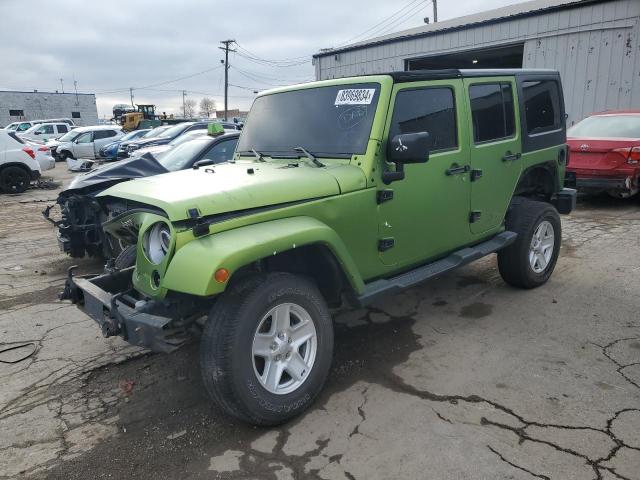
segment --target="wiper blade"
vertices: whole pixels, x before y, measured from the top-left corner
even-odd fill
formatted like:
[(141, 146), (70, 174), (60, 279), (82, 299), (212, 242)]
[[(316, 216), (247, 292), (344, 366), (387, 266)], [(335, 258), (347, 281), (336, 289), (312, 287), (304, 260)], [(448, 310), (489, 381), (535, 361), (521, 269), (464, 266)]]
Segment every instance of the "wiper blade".
[(313, 154), (308, 151), (303, 147), (299, 146), (294, 148), (295, 151), (304, 154), (315, 166), (320, 167), (324, 167), (325, 165), (318, 160), (317, 159)]
[(259, 162), (266, 162), (262, 153), (253, 148), (250, 149), (246, 151), (241, 151), (237, 153), (242, 154), (253, 154)]

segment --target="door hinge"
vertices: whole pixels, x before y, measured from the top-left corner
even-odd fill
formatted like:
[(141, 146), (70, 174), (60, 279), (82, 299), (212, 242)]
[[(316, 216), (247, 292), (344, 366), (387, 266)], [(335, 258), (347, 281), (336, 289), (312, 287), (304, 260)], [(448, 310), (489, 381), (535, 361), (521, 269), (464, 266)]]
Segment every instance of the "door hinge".
[(377, 204), (381, 204), (388, 201), (392, 200), (394, 196), (394, 191), (390, 189), (386, 189), (382, 190), (377, 191)]
[(469, 221), (470, 223), (474, 223), (478, 221), (480, 219), (482, 212), (480, 211), (471, 211), (469, 217)]
[(470, 181), (472, 182), (477, 180), (483, 176), (483, 171), (480, 169), (472, 169), (470, 173)]
[(378, 251), (383, 252), (390, 249), (394, 247), (395, 241), (393, 237), (387, 237), (389, 238), (385, 238), (379, 239), (378, 244)]

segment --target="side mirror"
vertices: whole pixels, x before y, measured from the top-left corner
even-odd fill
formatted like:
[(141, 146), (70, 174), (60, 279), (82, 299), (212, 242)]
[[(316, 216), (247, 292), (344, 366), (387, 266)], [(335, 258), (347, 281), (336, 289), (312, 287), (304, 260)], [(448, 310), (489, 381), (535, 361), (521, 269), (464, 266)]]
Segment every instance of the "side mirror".
[(39, 135), (43, 132), (37, 131), (33, 133), (35, 134), (33, 135)]
[(404, 170), (404, 164), (417, 163), (425, 163), (429, 160), (430, 136), (428, 132), (419, 132), (408, 134), (399, 134), (394, 136), (388, 145), (387, 160), (395, 164), (395, 171), (386, 171), (382, 172), (382, 180), (386, 184), (399, 180), (404, 179), (405, 175)]

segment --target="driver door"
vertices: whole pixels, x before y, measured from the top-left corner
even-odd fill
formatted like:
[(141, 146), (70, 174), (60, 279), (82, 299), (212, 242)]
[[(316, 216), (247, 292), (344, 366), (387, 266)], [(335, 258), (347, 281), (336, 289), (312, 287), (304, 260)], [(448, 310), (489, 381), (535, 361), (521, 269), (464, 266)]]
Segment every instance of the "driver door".
[[(385, 145), (397, 134), (428, 132), (430, 136), (429, 160), (425, 163), (409, 164), (404, 166), (405, 178), (380, 187), (378, 198), (379, 240), (378, 247), (380, 258), (383, 264), (399, 269), (424, 262), (452, 251), (470, 242), (469, 217), (470, 184), (469, 177), (469, 146), (468, 129), (463, 126), (466, 119), (466, 105), (462, 80), (453, 79), (396, 85), (392, 97), (392, 109), (388, 118), (384, 137)], [(389, 169), (389, 163), (382, 168)]]
[(85, 132), (78, 137), (74, 142), (74, 154), (75, 158), (94, 158), (93, 132)]

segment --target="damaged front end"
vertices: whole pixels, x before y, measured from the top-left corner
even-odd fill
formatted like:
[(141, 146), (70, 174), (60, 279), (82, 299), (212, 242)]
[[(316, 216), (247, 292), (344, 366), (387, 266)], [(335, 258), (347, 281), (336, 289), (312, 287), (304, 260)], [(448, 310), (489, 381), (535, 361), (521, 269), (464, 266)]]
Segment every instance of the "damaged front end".
[[(42, 212), (43, 216), (57, 227), (57, 240), (61, 251), (75, 258), (80, 258), (85, 256), (94, 257), (109, 257), (113, 252), (112, 242), (103, 231), (101, 225), (107, 216), (94, 196), (75, 193), (67, 194), (63, 193), (58, 198), (55, 204), (48, 207)], [(52, 210), (58, 205), (60, 212), (60, 219), (52, 219)]]
[(155, 352), (172, 352), (186, 343), (200, 329), (197, 321), (202, 315), (202, 307), (193, 301), (189, 302), (182, 301), (178, 298), (167, 298), (160, 300), (143, 298), (132, 286), (133, 267), (121, 270), (110, 270), (100, 275), (74, 276), (73, 272), (76, 267), (70, 267), (64, 290), (60, 295), (60, 300), (70, 300), (83, 311), (99, 324), (104, 337), (120, 336), (130, 344), (145, 347)]

